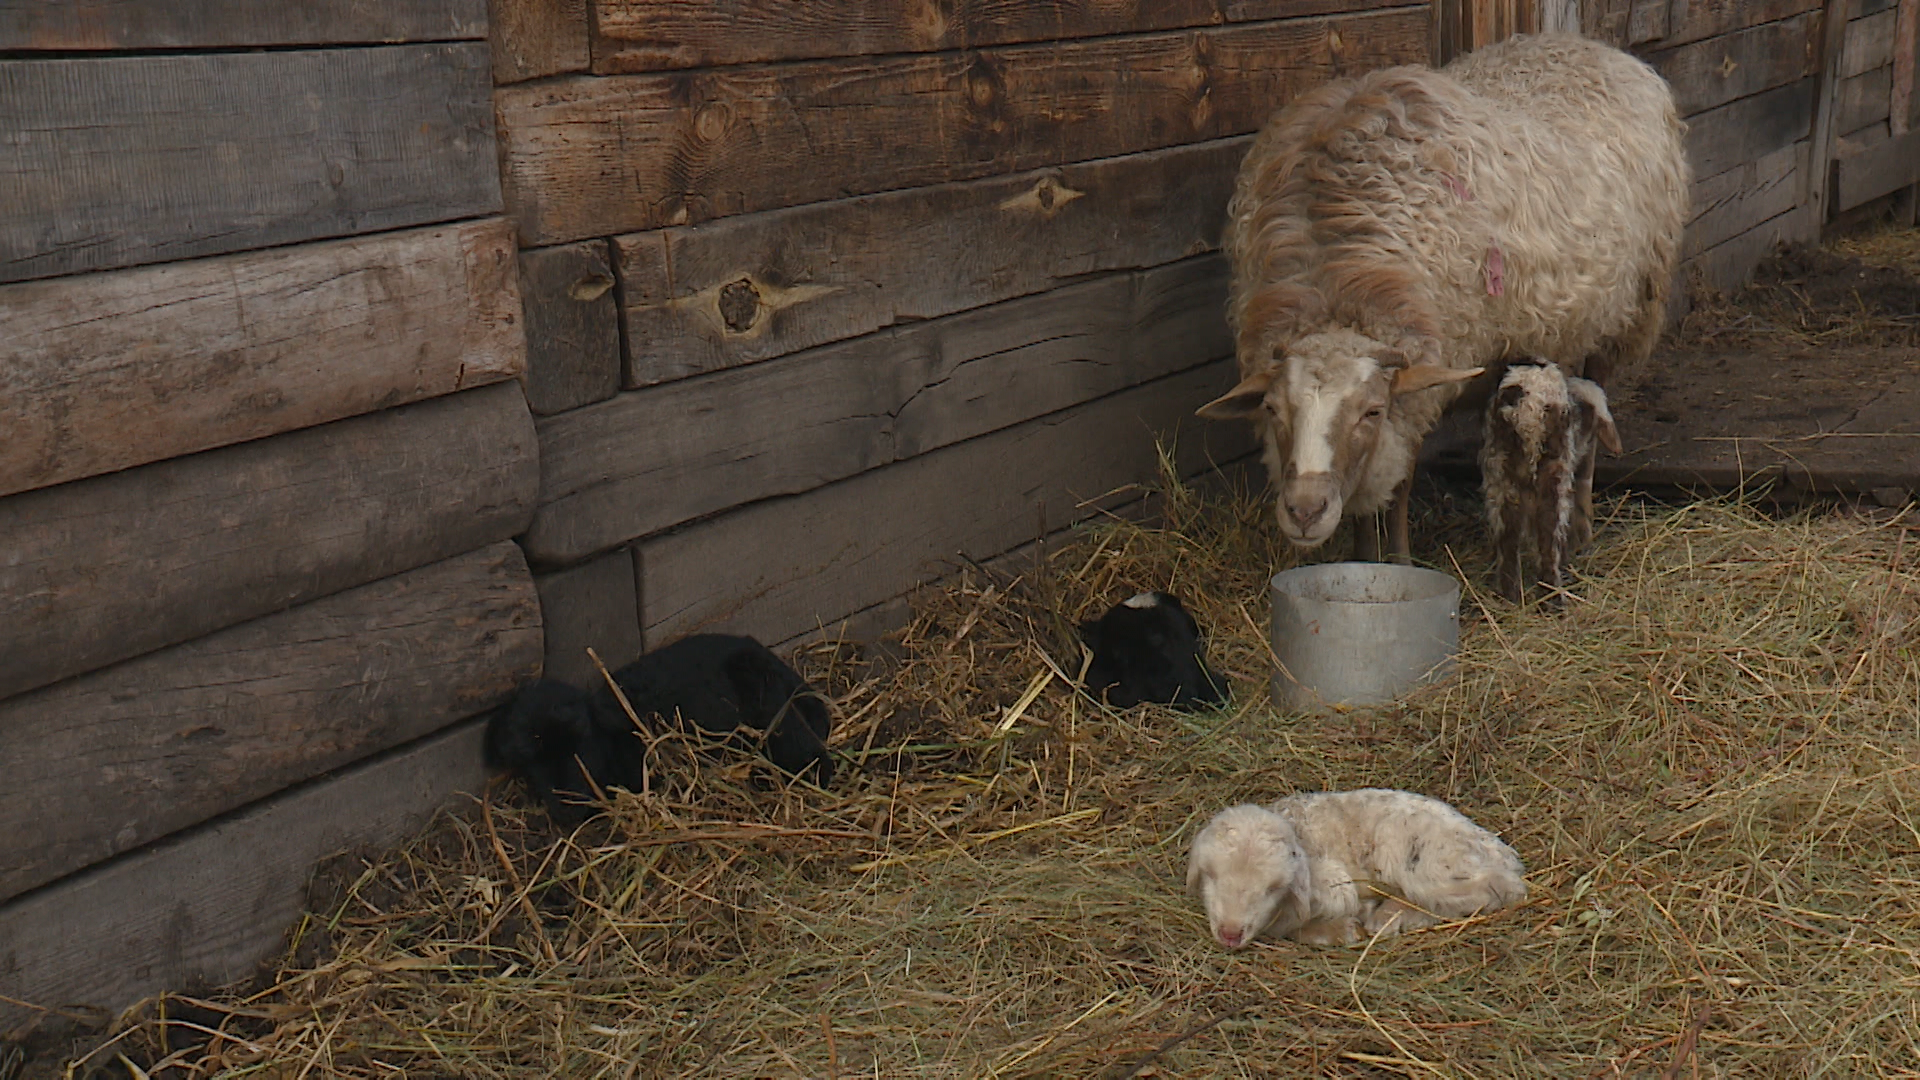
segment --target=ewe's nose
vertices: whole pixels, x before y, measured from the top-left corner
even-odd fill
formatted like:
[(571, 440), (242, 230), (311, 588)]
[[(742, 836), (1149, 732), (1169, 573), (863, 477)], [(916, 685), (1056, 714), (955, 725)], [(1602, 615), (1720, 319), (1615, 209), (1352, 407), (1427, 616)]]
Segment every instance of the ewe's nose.
[(1330, 500), (1326, 494), (1304, 496), (1288, 502), (1288, 511), (1290, 516), (1302, 532), (1308, 532), (1325, 515)]

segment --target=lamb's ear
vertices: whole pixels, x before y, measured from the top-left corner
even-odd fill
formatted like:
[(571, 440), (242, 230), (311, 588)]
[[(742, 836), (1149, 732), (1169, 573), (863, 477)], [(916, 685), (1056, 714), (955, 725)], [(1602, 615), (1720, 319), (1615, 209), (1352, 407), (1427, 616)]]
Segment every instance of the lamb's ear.
[(1186, 886), (1189, 896), (1197, 896), (1199, 892), (1202, 878), (1202, 868), (1199, 860), (1190, 858), (1187, 873), (1187, 879)]
[(1393, 377), (1390, 392), (1393, 396), (1409, 394), (1441, 385), (1467, 381), (1480, 375), (1486, 370), (1482, 367), (1456, 369), (1434, 364), (1420, 363), (1398, 369)]
[(1260, 412), (1266, 395), (1272, 386), (1274, 373), (1270, 370), (1257, 372), (1244, 378), (1237, 386), (1224, 395), (1202, 406), (1196, 411), (1196, 415), (1209, 419), (1222, 420), (1246, 418)]

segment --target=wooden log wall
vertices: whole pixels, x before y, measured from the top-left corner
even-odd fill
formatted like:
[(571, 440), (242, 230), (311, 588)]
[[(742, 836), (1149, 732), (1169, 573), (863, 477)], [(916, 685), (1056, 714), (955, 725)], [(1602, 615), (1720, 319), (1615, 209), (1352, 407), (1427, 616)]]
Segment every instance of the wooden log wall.
[[(278, 5), (206, 0), (64, 4), (0, 1), (0, 251), (0, 728), (10, 794), (0, 805), (0, 1038), (72, 1012), (107, 1016), (149, 992), (234, 979), (275, 949), (296, 913), (312, 864), (346, 844), (392, 842), (460, 791), (480, 790), (477, 716), (540, 670), (545, 637), (532, 576), (515, 538), (531, 523), (539, 486), (536, 430), (519, 380), (527, 363), (517, 244), (501, 198), (484, 0), (326, 0)], [(542, 279), (584, 295), (596, 263), (545, 266)], [(550, 399), (582, 391), (565, 383), (531, 388)], [(600, 294), (613, 284), (603, 243)]]
[(928, 19), (925, 7), (847, 0), (700, 5), (650, 0), (493, 0), (496, 96), (507, 210), (518, 225), (541, 467), (539, 503), (524, 542), (548, 616), (547, 671), (585, 679), (589, 644), (610, 660), (700, 629), (748, 632), (776, 645), (874, 611), (961, 557), (993, 557), (1132, 497), (1155, 476), (1154, 438), (1176, 433), (1180, 467), (1195, 472), (1251, 452), (1245, 431), (1192, 419), (1192, 409), (1230, 384), (1219, 237), (1232, 178), (1252, 132), (1289, 96), (1339, 74), (1429, 59), (1433, 16), (1427, 5), (1360, 0), (1176, 0), (1146, 5), (1057, 5), (958, 0)]

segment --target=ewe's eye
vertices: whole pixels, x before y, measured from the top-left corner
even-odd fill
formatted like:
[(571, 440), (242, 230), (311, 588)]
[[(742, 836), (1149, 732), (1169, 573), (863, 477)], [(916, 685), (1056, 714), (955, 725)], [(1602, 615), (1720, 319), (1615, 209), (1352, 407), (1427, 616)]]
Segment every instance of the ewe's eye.
[(1386, 410), (1384, 406), (1376, 406), (1366, 411), (1363, 415), (1363, 419), (1370, 420), (1377, 419), (1383, 417)]

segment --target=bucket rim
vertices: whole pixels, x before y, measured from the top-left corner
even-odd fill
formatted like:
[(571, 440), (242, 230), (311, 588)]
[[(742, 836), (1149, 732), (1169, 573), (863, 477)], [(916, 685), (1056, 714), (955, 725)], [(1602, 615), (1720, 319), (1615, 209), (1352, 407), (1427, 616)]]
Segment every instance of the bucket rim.
[[(1387, 563), (1340, 561), (1294, 567), (1271, 575), (1268, 588), (1272, 594), (1284, 594), (1293, 599), (1325, 604), (1382, 605), (1421, 603), (1459, 596), (1463, 583), (1455, 575), (1429, 568)], [(1400, 578), (1407, 595), (1391, 600), (1328, 597), (1322, 590), (1305, 591), (1304, 587), (1330, 578), (1349, 579), (1357, 570), (1362, 570), (1378, 578)]]

